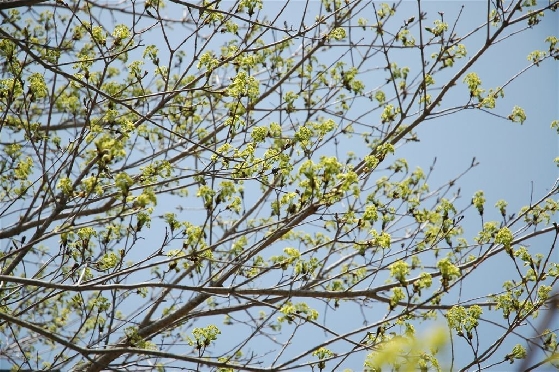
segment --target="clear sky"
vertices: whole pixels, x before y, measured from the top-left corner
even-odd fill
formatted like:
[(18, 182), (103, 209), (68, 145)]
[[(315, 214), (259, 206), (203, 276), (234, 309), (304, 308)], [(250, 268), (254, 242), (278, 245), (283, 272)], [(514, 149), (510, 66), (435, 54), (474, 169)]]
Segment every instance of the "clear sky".
[[(545, 195), (551, 188), (558, 176), (557, 168), (553, 161), (558, 154), (556, 132), (550, 128), (550, 123), (559, 117), (559, 71), (557, 63), (549, 61), (537, 68), (533, 68), (513, 82), (506, 90), (505, 98), (498, 101), (495, 112), (507, 116), (516, 104), (526, 109), (527, 121), (522, 125), (477, 111), (469, 111), (442, 117), (422, 125), (418, 132), (421, 141), (402, 148), (401, 155), (407, 158), (409, 162), (427, 168), (436, 156), (437, 161), (431, 184), (443, 183), (463, 171), (475, 157), (480, 164), (460, 180), (462, 199), (460, 204), (467, 206), (476, 190), (484, 190), (486, 198), (486, 221), (500, 219), (499, 213), (492, 207), (498, 199), (504, 199), (509, 203), (508, 212), (512, 213)], [(545, 49), (543, 41), (548, 35), (559, 35), (559, 19), (557, 14), (550, 14), (543, 23), (534, 29), (503, 42), (482, 58), (474, 69), (482, 79), (484, 87), (502, 86), (516, 73), (529, 64), (526, 57), (534, 49)], [(498, 292), (512, 267), (502, 262), (501, 256), (487, 262), (481, 270), (463, 284), (462, 299), (489, 291)], [(480, 24), (487, 5), (482, 1), (427, 1), (424, 8), (432, 15), (441, 10), (452, 20), (465, 4), (458, 28), (464, 31)], [(480, 230), (481, 222), (475, 213), (469, 213), (463, 222), (465, 231), (471, 234)], [(550, 236), (531, 241), (531, 251), (545, 252), (550, 248)], [(468, 52), (474, 52), (483, 40), (483, 34), (466, 41)], [(484, 323), (481, 329), (487, 332), (488, 342), (502, 331)], [(460, 104), (466, 98), (463, 94), (461, 102), (458, 97), (446, 105)], [(519, 340), (511, 340), (505, 348), (511, 347)]]

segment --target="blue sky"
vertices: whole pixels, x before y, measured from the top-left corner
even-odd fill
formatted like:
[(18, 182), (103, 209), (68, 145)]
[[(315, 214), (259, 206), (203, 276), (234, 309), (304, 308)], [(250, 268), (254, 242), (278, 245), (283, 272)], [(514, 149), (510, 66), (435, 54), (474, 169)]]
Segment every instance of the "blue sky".
[[(526, 110), (527, 121), (522, 125), (477, 111), (467, 111), (434, 120), (421, 126), (418, 132), (421, 142), (407, 146), (401, 152), (411, 164), (416, 164), (426, 168), (436, 156), (437, 161), (431, 184), (442, 183), (457, 175), (471, 163), (473, 156), (480, 164), (459, 181), (462, 193), (461, 205), (466, 206), (476, 190), (484, 190), (487, 201), (485, 211), (485, 221), (500, 219), (499, 213), (493, 206), (498, 199), (505, 199), (509, 204), (508, 213), (516, 212), (532, 200), (537, 200), (550, 190), (558, 175), (557, 168), (552, 160), (558, 155), (556, 134), (549, 124), (559, 116), (558, 105), (559, 70), (556, 63), (549, 62), (527, 72), (512, 83), (506, 90), (505, 98), (498, 101), (495, 112), (507, 116), (514, 105), (522, 106)], [(537, 48), (545, 49), (543, 42), (546, 36), (559, 34), (559, 18), (554, 14), (546, 18), (543, 23), (534, 29), (503, 42), (483, 57), (478, 65), (472, 70), (477, 71), (485, 87), (502, 86), (513, 75), (528, 65), (526, 55)], [(485, 263), (482, 270), (465, 281), (463, 288), (463, 298), (480, 293), (500, 290), (503, 281), (510, 277), (511, 268), (500, 256)], [(480, 23), (476, 14), (483, 14), (486, 4), (481, 1), (466, 2), (460, 26), (464, 30)], [(430, 12), (441, 8), (451, 20), (463, 2), (427, 1), (425, 5)], [(466, 235), (479, 230), (481, 222), (475, 213), (469, 213), (463, 222)], [(530, 241), (530, 251), (545, 252), (549, 249), (552, 236)], [(488, 340), (501, 332), (496, 328), (484, 323), (482, 328), (486, 333)], [(469, 52), (478, 49), (472, 46), (483, 42), (483, 34), (466, 43)], [(461, 98), (457, 97), (449, 104), (459, 104)], [(519, 341), (514, 339), (508, 346)], [(500, 370), (501, 366), (491, 370)]]

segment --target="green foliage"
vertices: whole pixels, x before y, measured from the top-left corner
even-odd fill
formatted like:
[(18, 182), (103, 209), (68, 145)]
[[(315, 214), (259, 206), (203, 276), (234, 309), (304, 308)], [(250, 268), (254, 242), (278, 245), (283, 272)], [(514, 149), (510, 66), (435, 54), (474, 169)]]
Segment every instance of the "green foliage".
[(482, 190), (478, 190), (474, 195), (472, 199), (472, 203), (478, 211), (481, 217), (484, 213), (484, 205), (486, 200), (484, 196), (484, 192)]
[(471, 97), (475, 97), (480, 98), (481, 94), (485, 92), (485, 90), (480, 87), (482, 83), (481, 79), (479, 77), (476, 73), (472, 72), (470, 73), (469, 73), (464, 77), (463, 81), (468, 87), (469, 92)]
[[(483, 56), (504, 40), (515, 42), (518, 33), (531, 33), (557, 5), (523, 0), (502, 7), (495, 3), (478, 18), (483, 27), (467, 30), (448, 13), (404, 10), (405, 4), (324, 0), (319, 3), (283, 2), (279, 8), (261, 0), (210, 1), (188, 4), (150, 0), (130, 8), (129, 2), (46, 2), (27, 8), (4, 10), (0, 34), (0, 239), (1, 243), (0, 324), (3, 351), (16, 369), (104, 370), (125, 368), (242, 370), (247, 369), (293, 370), (297, 369), (340, 370), (359, 359), (367, 370), (450, 370), (441, 360), (456, 360), (452, 368), (485, 368), (528, 358), (536, 350), (537, 365), (556, 365), (557, 335), (550, 325), (538, 326), (555, 300), (559, 266), (555, 259), (555, 222), (559, 208), (556, 186), (515, 211), (505, 200), (498, 200), (493, 211), (485, 207), (490, 198), (481, 189), (465, 201), (460, 192), (461, 177), (478, 164), (459, 169), (441, 184), (437, 166), (422, 169), (413, 155), (404, 159), (402, 147), (417, 152), (429, 121), (442, 117), (454, 126), (453, 113), (492, 110), (493, 117), (523, 123), (529, 120), (520, 105), (503, 114), (497, 101), (516, 88), (515, 79), (535, 67), (559, 60), (558, 36), (550, 35), (527, 56), (529, 66), (494, 86), (482, 88)], [(495, 294), (484, 286), (461, 292), (496, 262), (512, 271)], [(421, 322), (427, 329), (439, 323), (445, 313), (446, 329), (418, 337), (415, 330)], [(495, 331), (484, 340), (475, 339), (481, 324)], [(511, 339), (521, 343), (511, 351), (503, 347)], [(559, 120), (550, 125), (559, 132)], [(499, 323), (492, 313), (504, 315)]]
[(384, 367), (405, 371), (426, 371), (430, 370), (437, 371), (442, 371), (438, 361), (434, 355), (446, 342), (446, 336), (443, 330), (439, 328), (421, 338), (419, 338), (413, 335), (388, 337), (378, 346), (378, 350), (368, 354), (363, 367), (368, 371), (381, 371), (385, 369)]
[(526, 357), (527, 353), (526, 349), (522, 346), (522, 345), (518, 344), (513, 347), (512, 353), (508, 354), (507, 353), (506, 359), (511, 361), (509, 362), (513, 363), (515, 359), (523, 359)]
[(399, 261), (390, 265), (389, 270), (390, 268), (390, 274), (396, 279), (403, 285), (404, 285), (406, 281), (406, 277), (409, 273), (409, 268), (408, 264), (404, 261)]
[(461, 275), (460, 269), (455, 265), (447, 258), (437, 261), (437, 267), (439, 268), (441, 275), (441, 282), (444, 288), (447, 290), (451, 281), (457, 278)]
[(319, 362), (316, 364), (318, 369), (323, 371), (326, 367), (326, 363), (324, 360), (332, 357), (335, 355), (331, 351), (323, 347), (321, 347), (313, 352), (312, 355), (318, 358)]
[(508, 204), (505, 200), (500, 200), (496, 202), (495, 207), (498, 208), (502, 216), (505, 217), (506, 215), (506, 208)]
[(514, 107), (512, 111), (512, 112), (508, 117), (508, 119), (514, 122), (520, 122), (522, 125), (527, 118), (526, 115), (524, 111), (521, 107), (515, 106)]
[(448, 30), (448, 24), (439, 20), (435, 20), (433, 24), (433, 27), (425, 27), (425, 30), (432, 34), (436, 37), (442, 36), (444, 32)]
[(446, 313), (446, 317), (450, 327), (455, 330), (460, 337), (467, 337), (470, 341), (473, 336), (472, 331), (479, 326), (479, 321), (481, 314), (482, 316), (483, 311), (481, 307), (475, 304), (474, 306), (467, 308), (460, 306), (454, 306)]
[(330, 38), (338, 41), (343, 40), (345, 37), (346, 39), (346, 32), (344, 28), (339, 27), (332, 30), (329, 35)]
[(495, 243), (498, 244), (502, 244), (505, 249), (507, 252), (511, 252), (511, 244), (513, 240), (513, 235), (511, 231), (506, 227), (502, 227), (497, 233), (495, 237)]
[(194, 346), (201, 351), (207, 348), (212, 342), (217, 340), (219, 334), (221, 334), (220, 330), (214, 325), (208, 325), (207, 327), (201, 328), (197, 327), (192, 330), (192, 338), (187, 336), (187, 341), (189, 345)]
[(139, 335), (138, 330), (136, 327), (126, 327), (125, 332), (126, 336), (132, 346), (143, 349), (156, 349), (156, 345), (155, 345), (151, 342), (145, 340)]
[(290, 324), (293, 322), (298, 322), (301, 320), (314, 321), (318, 318), (319, 314), (316, 310), (312, 309), (305, 303), (298, 303), (294, 304), (289, 302), (281, 307), (280, 311), (281, 315), (277, 318), (279, 323), (287, 322)]

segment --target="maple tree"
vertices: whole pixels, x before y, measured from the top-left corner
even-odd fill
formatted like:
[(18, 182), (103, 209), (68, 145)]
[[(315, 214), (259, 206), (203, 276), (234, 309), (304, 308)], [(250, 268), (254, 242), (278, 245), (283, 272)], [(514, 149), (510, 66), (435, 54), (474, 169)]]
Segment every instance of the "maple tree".
[[(3, 58), (0, 79), (0, 237), (2, 241), (0, 307), (1, 354), (16, 369), (132, 370), (177, 368), (256, 371), (297, 369), (438, 370), (481, 368), (513, 363), (523, 370), (557, 365), (557, 331), (552, 327), (559, 267), (555, 260), (557, 185), (519, 211), (510, 211), (503, 199), (494, 206), (501, 219), (492, 221), (483, 191), (462, 197), (458, 188), (463, 175), (478, 165), (475, 160), (444, 185), (428, 185), (431, 169), (411, 168), (399, 149), (420, 140), (417, 128), (430, 119), (467, 110), (489, 111), (505, 120), (522, 123), (528, 119), (521, 101), (505, 114), (498, 102), (526, 70), (559, 60), (558, 37), (551, 34), (543, 41), (547, 47), (529, 54), (526, 68), (498, 87), (485, 87), (478, 65), (481, 57), (503, 40), (534, 31), (546, 14), (554, 14), (559, 2), (489, 1), (478, 26), (460, 34), (456, 29), (464, 20), (423, 11), (421, 1), (405, 5), (353, 0), (263, 2), (256, 0), (186, 2), (149, 0), (122, 2), (88, 1), (1, 1), (0, 54)], [(457, 295), (467, 277), (475, 277), (495, 255), (513, 266), (499, 294), (479, 288), (475, 297)], [(527, 243), (540, 236), (551, 237), (545, 254), (533, 251)], [(463, 219), (467, 214), (482, 221), (478, 232), (466, 231)], [(476, 51), (468, 48), (469, 37), (484, 34), (484, 41)], [(420, 335), (415, 328), (426, 324), (436, 330)], [(497, 330), (479, 335), (481, 322)], [(519, 338), (510, 349), (505, 341)], [(447, 98), (452, 91), (461, 98)]]

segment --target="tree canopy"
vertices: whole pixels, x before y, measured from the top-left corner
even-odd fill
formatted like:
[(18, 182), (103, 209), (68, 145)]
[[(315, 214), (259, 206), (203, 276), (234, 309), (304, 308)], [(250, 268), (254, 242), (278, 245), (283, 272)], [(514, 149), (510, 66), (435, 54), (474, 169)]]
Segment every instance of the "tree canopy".
[[(205, 369), (220, 371), (309, 370), (450, 370), (558, 367), (556, 318), (559, 269), (555, 244), (559, 230), (556, 221), (558, 183), (513, 211), (505, 200), (487, 204), (481, 179), (475, 195), (461, 195), (462, 178), (479, 164), (476, 158), (437, 185), (430, 182), (437, 165), (421, 169), (400, 154), (422, 140), (421, 128), (432, 120), (474, 111), (519, 125), (530, 119), (522, 102), (505, 102), (505, 92), (522, 88), (514, 83), (530, 70), (559, 61), (559, 35), (545, 35), (517, 71), (496, 87), (484, 84), (482, 59), (495, 48), (536, 31), (547, 18), (555, 17), (559, 1), (539, 2), (533, 0), (487, 1), (474, 22), (463, 17), (464, 5), (450, 15), (421, 1), (392, 3), (352, 0), (266, 2), (262, 0), (210, 1), (0, 1), (0, 219), (0, 311), (1, 355), (13, 368), (75, 371)], [(508, 279), (498, 283), (498, 293), (468, 281), (490, 273), (497, 257)], [(550, 135), (559, 130), (559, 121), (552, 121)]]

